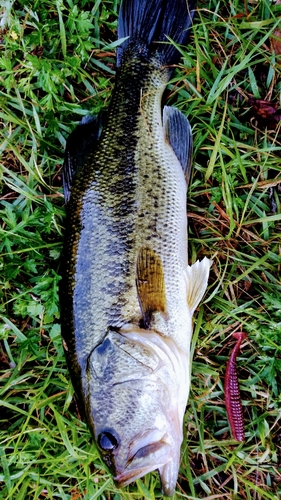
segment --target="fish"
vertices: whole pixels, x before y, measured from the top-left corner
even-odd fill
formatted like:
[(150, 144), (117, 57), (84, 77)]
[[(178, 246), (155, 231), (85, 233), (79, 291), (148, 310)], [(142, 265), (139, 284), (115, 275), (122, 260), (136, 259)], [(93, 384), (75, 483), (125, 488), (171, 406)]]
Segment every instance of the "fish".
[(192, 317), (206, 290), (211, 262), (207, 257), (188, 266), (187, 216), (186, 209), (187, 186), (192, 166), (192, 133), (188, 119), (176, 108), (162, 105), (163, 92), (181, 55), (177, 46), (186, 44), (195, 8), (195, 0), (123, 0), (118, 19), (118, 37), (121, 43), (117, 50), (115, 85), (107, 113), (102, 116), (85, 117), (68, 138), (63, 169), (63, 184), (66, 206), (66, 220), (60, 293), (62, 338), (72, 383), (105, 466), (109, 469), (117, 486), (122, 487), (152, 471), (158, 470), (164, 495), (171, 496), (175, 490), (180, 462), (180, 450), (183, 437), (183, 419), (190, 389)]

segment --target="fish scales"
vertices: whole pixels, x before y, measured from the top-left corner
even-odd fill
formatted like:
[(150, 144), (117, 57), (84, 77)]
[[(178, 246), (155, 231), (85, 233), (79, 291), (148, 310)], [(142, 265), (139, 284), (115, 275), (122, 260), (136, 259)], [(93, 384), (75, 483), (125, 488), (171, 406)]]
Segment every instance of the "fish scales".
[[(168, 64), (174, 63), (179, 57), (176, 47), (155, 42), (166, 40), (165, 33), (182, 43), (187, 39), (187, 33), (179, 34), (190, 25), (191, 17), (184, 0), (175, 1), (124, 0), (119, 17), (119, 37), (130, 35), (118, 51), (116, 81), (110, 105), (100, 133), (94, 122), (85, 120), (68, 140), (64, 170), (64, 186), (67, 205), (67, 214), (61, 289), (62, 335), (72, 382), (84, 409), (89, 426), (96, 440), (104, 461), (113, 473), (116, 484), (122, 486), (158, 467), (164, 494), (173, 494), (177, 477), (182, 437), (182, 422), (190, 384), (189, 352), (192, 329), (192, 315), (206, 288), (210, 262), (206, 259), (189, 267), (187, 261), (186, 180), (190, 173), (191, 133), (187, 119), (178, 111), (161, 105), (162, 95), (171, 74)], [(194, 2), (189, 3), (190, 10), (194, 8)]]
[[(141, 312), (135, 288), (135, 275), (136, 259), (141, 246), (149, 244), (162, 257), (165, 270), (166, 287), (175, 303), (175, 321), (182, 320), (178, 294), (186, 304), (186, 288), (183, 272), (187, 265), (186, 243), (187, 239), (186, 200), (186, 184), (183, 171), (170, 146), (165, 142), (161, 114), (161, 97), (169, 76), (167, 70), (144, 64), (135, 56), (135, 60), (128, 62), (127, 68), (123, 68), (115, 90), (108, 116), (108, 121), (96, 150), (88, 156), (73, 188), (68, 210), (70, 225), (66, 230), (67, 240), (66, 249), (70, 251), (76, 269), (71, 274), (72, 290), (70, 296), (79, 296), (79, 307), (75, 313), (76, 329), (79, 334), (81, 358), (84, 344), (86, 357), (91, 349), (101, 341), (108, 327), (120, 327), (132, 321), (140, 322)], [(182, 294), (177, 293), (180, 280), (182, 284)]]

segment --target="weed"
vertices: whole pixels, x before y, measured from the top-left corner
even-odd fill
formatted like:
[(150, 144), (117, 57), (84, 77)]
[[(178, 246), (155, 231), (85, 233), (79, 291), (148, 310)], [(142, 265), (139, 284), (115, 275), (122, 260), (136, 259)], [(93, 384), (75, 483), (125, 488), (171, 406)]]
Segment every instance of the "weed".
[[(208, 294), (196, 317), (192, 348), (193, 359), (192, 388), (186, 414), (181, 466), (175, 499), (208, 498), (277, 500), (281, 495), (280, 398), (281, 379), (280, 280), (280, 220), (280, 121), (271, 119), (280, 102), (280, 58), (278, 47), (281, 6), (268, 1), (232, 2), (208, 0), (199, 4), (190, 41), (187, 47), (181, 47), (182, 60), (175, 72), (166, 94), (167, 101), (182, 110), (191, 122), (194, 139), (194, 167), (188, 197), (190, 262), (205, 255), (214, 260)], [(118, 492), (100, 459), (86, 426), (81, 420), (74, 400), (61, 344), (58, 295), (64, 214), (61, 173), (66, 138), (83, 116), (97, 113), (108, 105), (114, 80), (117, 15), (119, 4), (118, 0), (70, 0), (44, 1), (9, 0), (0, 2), (0, 163), (1, 212), (0, 265), (1, 269), (0, 334), (0, 405), (0, 479), (1, 499), (118, 499), (162, 498), (158, 476), (154, 472)], [(231, 332), (244, 329), (248, 334), (238, 358), (241, 393), (245, 416), (246, 441), (237, 445), (231, 438), (224, 402), (223, 383), (225, 366), (232, 346)]]

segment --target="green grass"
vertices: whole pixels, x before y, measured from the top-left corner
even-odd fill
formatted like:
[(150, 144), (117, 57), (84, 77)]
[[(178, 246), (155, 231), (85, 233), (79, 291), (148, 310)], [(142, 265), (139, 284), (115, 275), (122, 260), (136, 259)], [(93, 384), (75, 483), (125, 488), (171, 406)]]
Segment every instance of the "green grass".
[[(281, 494), (281, 300), (280, 122), (272, 129), (248, 114), (247, 98), (252, 97), (281, 103), (281, 59), (271, 49), (270, 40), (280, 22), (281, 7), (266, 0), (247, 2), (209, 1), (200, 3), (189, 45), (181, 50), (183, 56), (166, 94), (168, 102), (177, 106), (189, 117), (194, 133), (194, 167), (188, 197), (190, 262), (205, 255), (214, 259), (206, 301), (196, 313), (192, 351), (194, 355), (191, 397), (187, 406), (181, 468), (175, 499), (217, 499), (277, 500)], [(73, 397), (60, 338), (58, 288), (64, 219), (64, 207), (61, 184), (61, 169), (66, 138), (84, 114), (100, 112), (108, 104), (113, 85), (118, 1), (37, 0), (0, 1), (0, 171), (1, 177), (0, 218), (1, 313), (0, 330), (0, 499), (129, 500), (162, 498), (158, 478), (155, 472), (118, 492), (99, 457), (86, 426), (80, 419)], [(231, 439), (224, 403), (223, 384), (225, 366), (232, 347), (231, 333), (239, 328), (249, 333), (238, 359), (240, 383), (245, 416), (246, 441), (239, 445)]]

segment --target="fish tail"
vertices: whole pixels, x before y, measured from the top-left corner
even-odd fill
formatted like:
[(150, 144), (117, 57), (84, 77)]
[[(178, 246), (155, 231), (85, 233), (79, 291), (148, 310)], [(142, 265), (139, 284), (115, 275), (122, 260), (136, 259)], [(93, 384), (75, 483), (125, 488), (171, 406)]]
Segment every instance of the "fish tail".
[(133, 47), (137, 50), (139, 55), (146, 57), (156, 57), (162, 65), (176, 64), (180, 57), (180, 53), (175, 45), (169, 42), (169, 38), (173, 40), (176, 44), (185, 45), (189, 36), (190, 29), (196, 6), (196, 0), (153, 0), (123, 0), (120, 11), (118, 23), (118, 38), (127, 38), (120, 46), (117, 50), (117, 67), (121, 65), (125, 57), (129, 47)]

